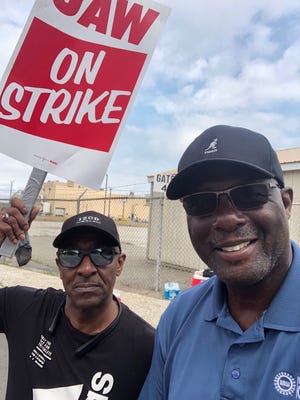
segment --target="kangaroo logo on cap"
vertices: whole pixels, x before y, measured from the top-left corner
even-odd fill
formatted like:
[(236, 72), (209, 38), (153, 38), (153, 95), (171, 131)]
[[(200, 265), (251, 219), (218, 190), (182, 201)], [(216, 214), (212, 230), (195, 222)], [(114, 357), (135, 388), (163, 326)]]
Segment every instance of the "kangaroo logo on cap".
[(208, 154), (211, 153), (216, 152), (218, 151), (217, 146), (218, 139), (216, 138), (215, 138), (204, 151), (204, 154)]

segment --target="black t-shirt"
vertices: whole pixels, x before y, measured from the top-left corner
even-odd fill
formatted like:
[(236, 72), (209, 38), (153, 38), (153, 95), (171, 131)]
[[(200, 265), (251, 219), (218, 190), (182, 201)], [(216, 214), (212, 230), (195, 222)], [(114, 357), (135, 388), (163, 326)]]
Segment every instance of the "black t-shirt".
[(89, 336), (73, 328), (63, 311), (63, 306), (65, 302), (65, 295), (63, 291), (50, 288), (45, 290), (18, 286), (0, 289), (0, 332), (6, 333), (9, 349), (9, 370), (7, 390), (7, 400), (43, 400), (48, 399), (63, 400), (133, 400), (137, 398), (150, 366), (154, 340), (154, 328), (133, 312), (124, 304), (120, 303), (119, 316), (106, 330), (95, 336)]

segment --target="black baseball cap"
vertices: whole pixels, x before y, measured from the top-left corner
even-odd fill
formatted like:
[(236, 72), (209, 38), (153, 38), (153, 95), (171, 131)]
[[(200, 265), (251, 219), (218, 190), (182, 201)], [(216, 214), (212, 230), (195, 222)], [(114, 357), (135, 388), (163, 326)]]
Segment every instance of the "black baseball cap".
[(106, 216), (97, 212), (93, 211), (87, 211), (82, 213), (78, 214), (67, 219), (63, 224), (61, 229), (61, 233), (54, 239), (53, 244), (54, 248), (63, 248), (66, 242), (75, 231), (83, 229), (88, 227), (93, 229), (110, 241), (112, 246), (117, 246), (121, 249), (120, 240), (116, 225), (112, 218)]
[(178, 199), (192, 193), (195, 189), (196, 185), (212, 177), (230, 177), (230, 174), (239, 173), (252, 178), (275, 178), (281, 187), (284, 187), (284, 183), (283, 172), (276, 153), (267, 138), (261, 134), (244, 128), (224, 125), (217, 125), (206, 130), (201, 134), (187, 147), (180, 160), (178, 166), (178, 172), (167, 187), (167, 197), (172, 200)]

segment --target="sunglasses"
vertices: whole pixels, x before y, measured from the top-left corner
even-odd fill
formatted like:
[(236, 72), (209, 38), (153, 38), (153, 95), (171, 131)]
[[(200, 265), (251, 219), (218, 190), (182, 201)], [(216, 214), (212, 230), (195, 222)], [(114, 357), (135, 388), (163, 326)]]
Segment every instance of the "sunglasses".
[(115, 254), (120, 254), (119, 247), (103, 247), (88, 251), (84, 251), (73, 249), (59, 249), (57, 252), (57, 257), (59, 262), (62, 267), (67, 268), (75, 268), (79, 266), (85, 256), (88, 256), (93, 264), (97, 267), (103, 267), (109, 265), (113, 260)]
[(183, 197), (182, 200), (183, 206), (187, 214), (191, 216), (206, 216), (212, 214), (216, 211), (218, 204), (219, 195), (227, 195), (236, 208), (241, 211), (245, 211), (255, 209), (260, 207), (269, 201), (269, 190), (280, 186), (276, 184), (268, 183), (254, 183), (245, 185), (236, 186), (224, 191), (206, 192), (200, 192)]

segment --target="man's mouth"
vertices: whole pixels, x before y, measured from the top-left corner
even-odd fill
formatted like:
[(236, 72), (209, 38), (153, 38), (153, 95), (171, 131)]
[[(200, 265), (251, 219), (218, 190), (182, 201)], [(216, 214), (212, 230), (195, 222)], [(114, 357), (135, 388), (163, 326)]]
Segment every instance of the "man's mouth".
[(98, 283), (92, 282), (85, 282), (83, 283), (78, 283), (74, 285), (74, 288), (81, 289), (91, 288), (95, 287), (99, 287), (100, 285)]
[(247, 247), (252, 243), (254, 242), (253, 240), (249, 240), (235, 245), (230, 246), (226, 246), (218, 248), (216, 249), (223, 252), (228, 252), (228, 253), (232, 252), (236, 252), (241, 250)]

